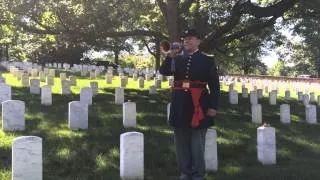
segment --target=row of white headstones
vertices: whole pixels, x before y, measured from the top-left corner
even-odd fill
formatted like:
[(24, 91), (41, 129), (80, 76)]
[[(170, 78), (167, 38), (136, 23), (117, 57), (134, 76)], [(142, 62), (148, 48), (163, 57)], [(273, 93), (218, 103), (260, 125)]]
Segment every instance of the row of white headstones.
[[(12, 175), (13, 179), (17, 179), (23, 177), (22, 179), (42, 179), (42, 140), (40, 137), (28, 136), (23, 136), (15, 139), (14, 138), (12, 150)], [(124, 179), (143, 179), (144, 175), (144, 149), (143, 134), (136, 132), (130, 132), (121, 134), (120, 143), (120, 176)], [(82, 87), (80, 94), (80, 101), (74, 101), (69, 103), (69, 108), (68, 125), (71, 130), (88, 129), (88, 105), (92, 104), (92, 88), (88, 87)], [(271, 127), (260, 127), (257, 129), (258, 159), (262, 164), (276, 164), (276, 154), (275, 129)], [(24, 114), (25, 110), (24, 102), (16, 100), (9, 100), (2, 102), (2, 113), (3, 125), (10, 128), (3, 128), (6, 131), (24, 130)], [(124, 127), (136, 127), (136, 104), (133, 102), (128, 102), (124, 103), (124, 88), (115, 88), (115, 104), (123, 104), (123, 123)], [(216, 132), (214, 129), (209, 129), (207, 136), (205, 156), (207, 171), (216, 171), (218, 167)], [(41, 92), (42, 97), (45, 92), (46, 86), (43, 86)], [(1, 88), (7, 86), (2, 84), (0, 87), (0, 91), (3, 92)], [(170, 103), (167, 107), (168, 109), (168, 115), (170, 110)], [(11, 89), (8, 85), (6, 89), (10, 88), (10, 97), (11, 95)], [(51, 105), (50, 103), (46, 104), (43, 105)], [(30, 170), (30, 167), (35, 167)]]
[[(73, 64), (72, 68), (71, 65), (67, 63), (62, 63), (64, 64), (58, 63), (46, 63), (45, 66), (36, 63), (24, 62), (19, 61), (15, 62), (2, 61), (0, 64), (8, 69), (9, 69), (10, 66), (20, 67), (18, 68), (26, 70), (31, 73), (33, 70), (33, 72), (40, 71), (43, 69), (47, 69), (52, 68), (66, 71), (75, 72), (81, 72), (81, 75), (84, 76), (88, 74), (89, 73), (95, 74), (99, 74), (106, 69), (104, 66), (89, 65), (83, 64)], [(123, 68), (119, 67), (116, 69), (118, 73), (122, 72), (126, 72), (130, 74), (131, 77), (135, 73), (140, 75), (142, 74), (146, 74), (153, 75), (157, 73), (156, 71), (148, 68), (141, 69), (131, 68)], [(113, 66), (108, 66), (107, 68), (108, 70), (112, 69), (113, 71)]]
[[(23, 69), (19, 72), (17, 72), (18, 76), (19, 76), (25, 72), (29, 73), (32, 77), (36, 77), (38, 73), (40, 77), (40, 79), (45, 79), (45, 75), (49, 74), (54, 77), (54, 71), (57, 70), (68, 71), (73, 73), (80, 72), (82, 77), (83, 76), (87, 76), (89, 72), (89, 74), (91, 79), (94, 79), (100, 76), (100, 74), (104, 72), (106, 69), (108, 74), (113, 73), (113, 67), (108, 66), (107, 70), (104, 66), (86, 65), (79, 65), (75, 64), (70, 69), (70, 65), (66, 63), (61, 66), (63, 64), (55, 63), (52, 64), (50, 63), (45, 64), (45, 68), (40, 65), (34, 63), (16, 62), (6, 62), (4, 61), (0, 63), (0, 64), (6, 68), (12, 73), (16, 70)], [(123, 76), (121, 74), (127, 73), (131, 76), (135, 77), (136, 76), (140, 76), (145, 75), (144, 77), (147, 81), (151, 80), (154, 76), (155, 74), (158, 78), (163, 79), (160, 74), (147, 68), (147, 69), (124, 68), (120, 68), (116, 69), (117, 73), (121, 76)], [(29, 83), (28, 82), (28, 80), (22, 81), (23, 82)], [(56, 68), (54, 69), (51, 68)]]
[[(28, 136), (23, 136), (14, 139), (12, 147), (12, 179), (31, 179), (33, 180), (42, 179), (42, 140), (40, 137)], [(144, 160), (143, 145), (143, 134), (136, 132), (130, 132), (121, 135), (121, 151), (120, 174), (122, 178), (137, 179), (143, 179), (143, 172), (144, 168), (143, 164)], [(2, 104), (2, 127), (4, 131), (21, 131), (25, 129), (25, 104), (23, 101), (15, 100), (11, 100), (11, 87), (3, 83), (6, 81), (1, 77), (2, 84), (0, 84), (0, 97)], [(80, 93), (80, 101), (74, 101), (69, 103), (68, 127), (72, 130), (88, 129), (88, 105), (92, 105), (92, 96), (97, 93), (98, 86), (97, 82), (90, 82), (91, 87), (82, 87)], [(115, 104), (123, 104), (123, 121), (124, 127), (136, 127), (136, 104), (131, 102), (124, 103), (124, 88), (115, 88)], [(52, 105), (52, 98), (51, 85), (47, 85), (42, 87), (41, 88), (41, 105)], [(40, 83), (39, 79), (30, 79), (30, 94), (40, 94)], [(69, 88), (64, 88), (65, 77), (65, 73), (60, 74), (62, 86), (62, 94), (69, 94), (70, 92)], [(127, 78), (123, 78), (122, 83), (123, 84), (127, 83)], [(151, 88), (151, 92), (155, 92), (155, 88)]]
[[(40, 137), (28, 136), (22, 136), (13, 140), (12, 147), (12, 175), (13, 179), (20, 179), (18, 178), (27, 179), (38, 180), (42, 179), (42, 140)], [(120, 175), (122, 179), (144, 179), (144, 137), (142, 133), (136, 132), (128, 132), (120, 135)], [(257, 130), (257, 150), (258, 161), (265, 165), (268, 164), (276, 164), (276, 158), (275, 129), (271, 127), (259, 127)], [(205, 155), (206, 171), (217, 171), (218, 165), (216, 133), (216, 129), (208, 129), (206, 136)]]
[[(12, 150), (12, 175), (13, 179), (18, 179), (18, 177), (24, 177), (21, 179), (34, 179), (32, 180), (42, 179), (42, 139), (39, 137), (29, 136), (14, 138)], [(121, 134), (120, 147), (120, 176), (124, 179), (143, 179), (144, 175), (144, 149), (143, 134), (136, 132), (130, 132)], [(275, 139), (275, 130), (271, 127), (261, 127), (257, 129), (258, 153), (258, 160), (263, 164), (275, 164), (276, 160)], [(81, 101), (74, 101), (69, 103), (69, 108), (68, 125), (71, 130), (88, 129), (88, 106), (92, 100), (91, 98)], [(9, 100), (2, 103), (3, 119), (3, 124), (10, 122), (12, 130), (24, 130), (24, 102), (15, 100)], [(115, 103), (123, 105), (123, 124), (125, 128), (136, 127), (136, 103), (132, 102), (124, 102), (124, 88), (117, 88), (116, 90)], [(218, 168), (216, 133), (215, 129), (209, 129), (206, 138), (206, 147), (205, 152), (206, 167), (207, 171), (216, 171)], [(170, 104), (168, 104), (167, 109), (169, 115), (170, 108)], [(93, 92), (88, 89), (88, 93)]]
[[(40, 81), (46, 81), (48, 85), (54, 85), (55, 69), (46, 69), (43, 71), (38, 72), (37, 69), (32, 69), (31, 74), (31, 78), (40, 78), (38, 79), (29, 79), (29, 74), (24, 72), (24, 71), (17, 68), (10, 66), (10, 72), (18, 79), (16, 80), (21, 80), (22, 86), (27, 87), (30, 85), (30, 93), (39, 94), (40, 90)], [(62, 94), (71, 94), (70, 86), (77, 86), (76, 76), (70, 76), (68, 81), (67, 78), (66, 73), (60, 73), (61, 87)], [(155, 94), (157, 89), (161, 88), (161, 84), (164, 79), (162, 75), (157, 75), (154, 79), (154, 85), (150, 86), (149, 91), (150, 94)], [(145, 78), (137, 74), (133, 74), (133, 80), (138, 82), (139, 88), (144, 88), (144, 84)], [(126, 87), (128, 83), (128, 77), (123, 75), (123, 72), (119, 75), (121, 84), (120, 87)], [(114, 76), (113, 77), (112, 71), (108, 71), (105, 75), (105, 80), (107, 84), (112, 84), (112, 80)], [(97, 92), (98, 86), (98, 82), (91, 82), (90, 85), (93, 88), (94, 92)], [(169, 86), (171, 86), (173, 82), (173, 77), (168, 77)], [(150, 80), (151, 76), (145, 75), (150, 79), (145, 80)], [(94, 77), (89, 77), (94, 80), (96, 77), (95, 75)]]
[[(306, 122), (310, 124), (316, 124), (317, 122), (317, 112), (316, 105), (310, 104), (308, 103), (311, 102), (315, 102), (315, 97), (314, 92), (310, 92), (310, 100), (308, 94), (303, 94), (302, 92), (298, 92), (298, 101), (301, 101), (305, 106), (305, 108)], [(250, 102), (252, 106), (251, 105), (252, 122), (260, 124), (262, 123), (262, 108), (261, 104), (258, 104), (258, 99), (263, 97), (263, 90), (261, 89), (257, 89), (250, 92)], [(281, 104), (280, 107), (280, 121), (285, 124), (289, 124), (291, 120), (290, 119), (290, 105), (288, 104)], [(238, 92), (235, 90), (233, 90), (233, 85), (229, 85), (229, 103), (232, 104), (238, 104)], [(277, 103), (277, 90), (272, 90), (269, 94), (269, 104), (272, 105), (276, 105)], [(248, 98), (248, 89), (243, 86), (242, 87), (242, 97), (244, 98)], [(286, 89), (285, 94), (285, 100), (289, 100), (290, 98), (290, 91)], [(320, 94), (318, 97), (318, 103), (320, 106)]]

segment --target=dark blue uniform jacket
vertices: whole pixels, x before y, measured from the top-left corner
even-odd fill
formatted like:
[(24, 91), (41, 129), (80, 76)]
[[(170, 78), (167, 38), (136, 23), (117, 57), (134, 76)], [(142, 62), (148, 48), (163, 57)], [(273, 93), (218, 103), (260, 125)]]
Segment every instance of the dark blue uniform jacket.
[[(159, 70), (161, 74), (168, 76), (173, 75), (175, 80), (185, 80), (207, 82), (208, 84), (208, 89), (202, 93), (200, 99), (200, 103), (205, 116), (208, 108), (218, 109), (218, 104), (219, 94), (220, 90), (219, 79), (214, 59), (205, 55), (199, 51), (198, 51), (191, 55), (180, 55), (173, 58), (166, 58)], [(173, 90), (171, 104), (169, 120), (171, 126), (178, 128), (185, 127), (191, 127), (191, 122), (193, 115), (194, 108), (191, 95), (189, 91), (181, 90)], [(207, 128), (213, 125), (214, 122), (213, 118), (205, 117), (201, 122), (199, 128)]]

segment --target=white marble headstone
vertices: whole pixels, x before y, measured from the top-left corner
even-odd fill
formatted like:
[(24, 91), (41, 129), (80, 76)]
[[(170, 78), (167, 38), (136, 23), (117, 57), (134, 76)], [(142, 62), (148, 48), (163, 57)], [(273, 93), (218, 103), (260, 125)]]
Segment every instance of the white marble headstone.
[(93, 93), (92, 95), (95, 95), (98, 94), (98, 82), (94, 81), (92, 82), (90, 82), (90, 86), (92, 90), (92, 94)]
[(38, 69), (32, 69), (31, 74), (32, 77), (38, 77)]
[(150, 86), (149, 89), (149, 95), (153, 95), (157, 93), (156, 88), (155, 86)]
[(21, 76), (21, 82), (23, 87), (28, 87), (29, 85), (29, 75), (25, 73), (24, 72)]
[(105, 75), (106, 81), (107, 84), (112, 84), (112, 80), (113, 76), (111, 73), (108, 73)]
[(3, 101), (11, 100), (11, 86), (9, 86), (5, 84), (0, 84), (0, 103), (5, 102)]
[(120, 139), (120, 175), (121, 179), (128, 180), (134, 179), (139, 180), (137, 179), (141, 180), (144, 179), (144, 137), (142, 133), (134, 132), (129, 132), (121, 134)]
[(115, 104), (123, 104), (124, 102), (124, 88), (116, 88), (115, 91)]
[(276, 143), (275, 128), (271, 127), (266, 127), (262, 126), (257, 129), (257, 151), (258, 161), (262, 163), (263, 165), (267, 165), (276, 164)]
[(283, 104), (281, 105), (280, 106), (280, 121), (284, 124), (290, 124), (291, 119), (290, 118), (290, 105), (288, 104)]
[(41, 89), (41, 103), (42, 105), (46, 105), (47, 106), (52, 105), (52, 93), (51, 86), (49, 85), (44, 85), (46, 86), (42, 86)]
[(248, 88), (242, 88), (242, 97), (244, 98), (248, 98)]
[(238, 92), (235, 90), (231, 90), (229, 93), (229, 100), (230, 104), (238, 104)]
[(309, 95), (307, 94), (305, 94), (301, 97), (303, 97), (303, 103), (306, 107), (309, 103)]
[(93, 95), (92, 88), (90, 87), (82, 87), (80, 91), (80, 102), (82, 102), (89, 105), (92, 105), (92, 95), (93, 97), (92, 93)]
[(317, 122), (317, 113), (316, 106), (314, 105), (306, 105), (306, 122), (309, 124), (316, 124)]
[(25, 104), (23, 101), (15, 100), (8, 100), (3, 102), (2, 103), (2, 129), (5, 131), (21, 131), (25, 130)]
[(316, 93), (312, 92), (310, 94), (310, 102), (315, 102), (315, 94)]
[(52, 85), (53, 87), (54, 83), (54, 76), (50, 75), (48, 75), (47, 78), (47, 85)]
[(139, 74), (135, 73), (133, 75), (133, 80), (136, 81), (138, 80), (138, 75)]
[(269, 104), (272, 105), (276, 105), (277, 99), (277, 95), (276, 91), (271, 91), (269, 94)]
[(217, 146), (217, 137), (216, 130), (212, 128), (209, 128), (206, 134), (205, 149), (205, 163), (206, 171), (208, 172), (217, 171), (218, 169), (218, 163)]
[(120, 78), (120, 84), (121, 82), (120, 87), (125, 88), (127, 84), (127, 80), (124, 76)]
[(251, 105), (259, 104), (258, 103), (258, 98), (257, 91), (255, 90), (253, 91), (251, 91), (250, 94), (250, 101)]
[(4, 79), (1, 75), (0, 78), (0, 84), (5, 84), (6, 82), (5, 77)]
[(49, 75), (49, 69), (48, 68), (44, 68), (43, 73), (44, 71), (45, 76)]
[(30, 82), (30, 93), (33, 94), (40, 94), (40, 80), (38, 79), (31, 79)]
[(71, 94), (70, 85), (70, 81), (68, 80), (62, 80), (61, 82), (62, 94), (65, 95)]
[(42, 71), (40, 71), (39, 74), (40, 80), (41, 82), (45, 82), (46, 80), (46, 76), (44, 72)]
[(80, 102), (81, 101), (73, 101), (69, 103), (68, 120), (68, 127), (73, 130), (86, 129), (88, 129), (88, 104)]
[(255, 123), (261, 124), (262, 122), (262, 108), (260, 104), (254, 104), (256, 105), (252, 105), (251, 108), (252, 118), (252, 122)]
[(42, 140), (40, 137), (32, 136), (22, 136), (14, 139), (12, 143), (12, 180), (42, 180), (43, 178), (43, 173), (42, 150)]
[(125, 102), (127, 103), (123, 103), (123, 126), (126, 128), (132, 127), (135, 128), (136, 126), (136, 103), (132, 102)]

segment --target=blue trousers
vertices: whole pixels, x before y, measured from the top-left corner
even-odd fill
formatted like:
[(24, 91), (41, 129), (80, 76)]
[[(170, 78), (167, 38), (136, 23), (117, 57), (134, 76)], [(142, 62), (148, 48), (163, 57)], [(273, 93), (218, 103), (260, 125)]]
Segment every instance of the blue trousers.
[(207, 129), (202, 129), (182, 128), (174, 128), (174, 135), (177, 161), (181, 175), (180, 178), (182, 180), (204, 180), (205, 170), (205, 162), (204, 158), (205, 144), (205, 138)]

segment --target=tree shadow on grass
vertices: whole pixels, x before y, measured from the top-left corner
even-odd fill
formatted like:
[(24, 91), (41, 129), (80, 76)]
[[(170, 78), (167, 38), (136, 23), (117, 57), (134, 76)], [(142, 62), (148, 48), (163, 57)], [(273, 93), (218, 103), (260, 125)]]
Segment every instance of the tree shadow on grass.
[[(122, 123), (122, 105), (114, 105), (114, 89), (108, 88), (102, 90), (106, 93), (93, 97), (93, 105), (89, 107), (89, 130), (72, 131), (67, 128), (68, 110), (68, 103), (79, 99), (78, 95), (65, 96), (61, 95), (53, 95), (53, 105), (48, 107), (40, 106), (40, 95), (29, 95), (29, 88), (13, 88), (13, 98), (25, 101), (26, 105), (26, 131), (5, 134), (9, 136), (36, 135), (43, 138), (44, 179), (48, 180), (101, 179), (119, 179), (120, 135), (125, 132), (137, 131), (144, 134), (145, 179), (155, 180), (174, 179), (178, 174), (174, 150), (172, 130), (166, 123), (166, 108), (170, 98), (170, 91), (158, 91), (157, 95), (150, 96), (146, 90), (125, 89), (125, 99), (130, 100), (137, 103), (137, 128), (124, 129)], [(259, 124), (251, 124), (251, 106), (248, 99), (239, 98), (239, 105), (229, 105), (227, 93), (222, 92), (220, 108), (216, 123), (216, 127), (218, 138), (218, 150), (219, 168), (218, 172), (208, 175), (208, 180), (251, 179), (275, 180), (279, 179), (317, 179), (317, 168), (320, 164), (319, 159), (319, 148), (320, 140), (317, 135), (319, 129), (318, 125), (309, 125), (299, 119), (304, 119), (304, 106), (295, 102), (290, 102), (292, 116), (296, 118), (290, 125), (281, 124), (279, 117), (279, 106), (270, 106), (267, 99), (260, 100), (262, 105), (263, 119), (276, 128), (277, 148), (277, 165), (263, 166), (257, 161), (256, 140), (256, 130)], [(0, 147), (1, 170), (11, 169), (11, 148)]]
[[(250, 108), (249, 99), (239, 98), (239, 105), (228, 105), (228, 94), (222, 93), (220, 113), (217, 119), (218, 149), (219, 171), (208, 176), (208, 180), (212, 180), (217, 179), (221, 180), (234, 179), (280, 179), (316, 179), (317, 175), (317, 171), (311, 168), (320, 166), (320, 161), (316, 157), (320, 157), (320, 139), (317, 137), (318, 125), (309, 125), (302, 121), (294, 121), (289, 125), (281, 124), (279, 114), (280, 109), (279, 105), (271, 106), (266, 98), (259, 101), (262, 105), (263, 119), (277, 129), (276, 130), (277, 154), (277, 165), (263, 166), (257, 161), (256, 138), (257, 128), (259, 125), (251, 123)], [(299, 103), (292, 101), (291, 106), (294, 111), (291, 111), (292, 115), (304, 119), (304, 107)], [(245, 116), (245, 120), (241, 119)]]

